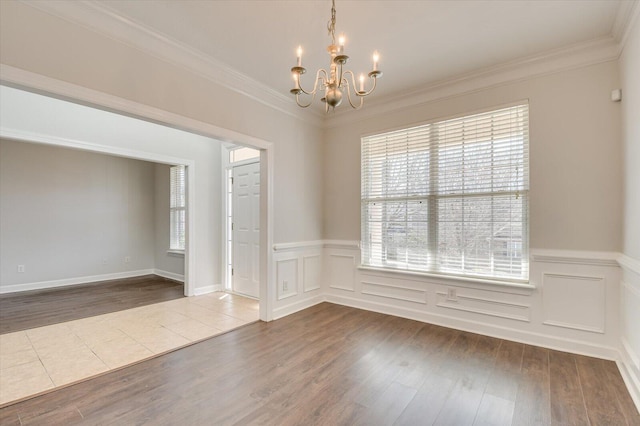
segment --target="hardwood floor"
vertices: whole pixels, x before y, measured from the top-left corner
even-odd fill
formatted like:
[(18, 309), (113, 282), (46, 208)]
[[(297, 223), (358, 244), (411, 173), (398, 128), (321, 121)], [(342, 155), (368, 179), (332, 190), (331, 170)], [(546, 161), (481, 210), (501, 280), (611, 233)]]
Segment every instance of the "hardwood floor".
[(253, 324), (180, 350), (0, 410), (1, 425), (60, 424), (246, 425), (251, 424), (284, 425), (381, 425), (385, 424), (412, 425), (640, 425), (640, 417), (613, 362), (550, 350), (337, 305), (324, 303), (274, 322)]
[(183, 284), (154, 275), (139, 277), (43, 290), (30, 291), (0, 295), (0, 334), (2, 334), (74, 320), (161, 302), (184, 297)]

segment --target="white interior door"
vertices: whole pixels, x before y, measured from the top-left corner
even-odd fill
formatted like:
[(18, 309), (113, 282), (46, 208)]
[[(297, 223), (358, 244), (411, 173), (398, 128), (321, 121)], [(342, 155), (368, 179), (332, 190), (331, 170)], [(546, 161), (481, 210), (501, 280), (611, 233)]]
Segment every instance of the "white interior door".
[(233, 167), (232, 194), (232, 245), (233, 249), (232, 262), (232, 287), (234, 292), (258, 298), (259, 294), (259, 248), (260, 234), (259, 230), (260, 216), (260, 164), (257, 162)]

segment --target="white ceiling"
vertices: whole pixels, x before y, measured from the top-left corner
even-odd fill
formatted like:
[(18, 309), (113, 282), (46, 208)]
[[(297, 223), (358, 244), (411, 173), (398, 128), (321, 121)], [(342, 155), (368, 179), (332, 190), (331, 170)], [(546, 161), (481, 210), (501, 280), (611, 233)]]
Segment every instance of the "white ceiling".
[[(337, 18), (337, 33), (344, 32), (347, 38), (346, 52), (350, 57), (348, 67), (357, 73), (370, 71), (371, 55), (376, 48), (381, 54), (380, 68), (384, 73), (374, 97), (383, 97), (402, 93), (447, 79), (490, 67), (565, 48), (619, 37), (619, 27), (634, 0), (567, 0), (379, 1), (336, 0)], [(293, 84), (289, 70), (295, 63), (295, 49), (299, 44), (304, 47), (303, 64), (309, 70), (302, 82), (309, 85), (317, 68), (328, 66), (328, 56), (325, 50), (330, 41), (326, 28), (331, 6), (331, 0), (313, 1), (291, 0), (180, 1), (176, 0), (116, 1), (99, 1), (101, 7), (111, 10), (116, 14), (217, 59), (243, 74), (287, 96)]]

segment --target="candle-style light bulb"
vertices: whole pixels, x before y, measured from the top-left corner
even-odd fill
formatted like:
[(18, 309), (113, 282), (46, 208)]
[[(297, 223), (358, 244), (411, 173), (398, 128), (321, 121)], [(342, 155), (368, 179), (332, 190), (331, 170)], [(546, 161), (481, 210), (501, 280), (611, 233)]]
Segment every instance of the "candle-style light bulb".
[(378, 67), (379, 58), (379, 54), (378, 51), (374, 51), (373, 56), (373, 71), (377, 71)]
[(341, 34), (339, 37), (339, 52), (342, 53), (344, 52), (344, 48), (345, 42), (346, 39), (344, 34)]
[(364, 78), (365, 80), (364, 74), (361, 73), (359, 77), (360, 85), (360, 92), (364, 92)]
[(297, 66), (300, 67), (301, 65), (302, 47), (300, 46), (298, 46), (297, 51)]

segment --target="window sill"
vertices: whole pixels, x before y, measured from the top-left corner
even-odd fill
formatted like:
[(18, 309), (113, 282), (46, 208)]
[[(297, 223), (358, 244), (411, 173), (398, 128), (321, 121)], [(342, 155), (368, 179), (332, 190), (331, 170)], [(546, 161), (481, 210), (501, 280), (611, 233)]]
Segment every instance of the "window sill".
[(171, 256), (180, 257), (184, 257), (185, 253), (185, 251), (183, 250), (170, 249), (168, 250), (167, 251), (167, 255)]
[(401, 275), (418, 278), (430, 278), (453, 282), (452, 285), (476, 284), (481, 285), (486, 285), (511, 289), (530, 290), (537, 288), (529, 282), (523, 281), (505, 281), (485, 278), (467, 277), (442, 274), (430, 273), (396, 269), (375, 267), (363, 265), (359, 265), (358, 269), (363, 271), (383, 273), (393, 275)]

